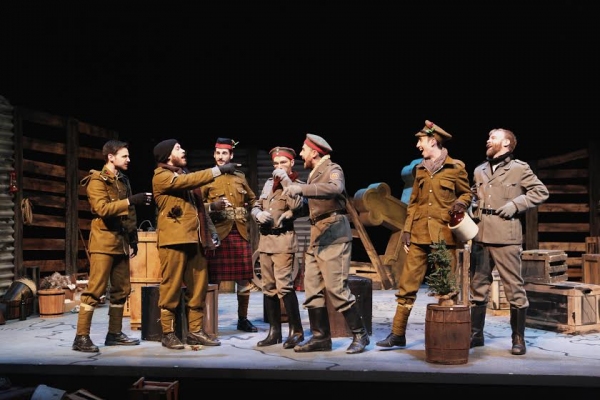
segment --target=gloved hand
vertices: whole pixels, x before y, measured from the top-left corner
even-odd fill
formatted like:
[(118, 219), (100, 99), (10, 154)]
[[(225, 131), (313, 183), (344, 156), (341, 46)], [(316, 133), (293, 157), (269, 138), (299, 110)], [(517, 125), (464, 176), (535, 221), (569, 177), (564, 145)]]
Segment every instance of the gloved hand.
[(289, 185), (283, 190), (282, 195), (288, 195), (291, 197), (296, 197), (302, 194), (302, 190), (300, 185), (298, 184), (292, 184), (290, 185)]
[(132, 205), (148, 205), (151, 203), (152, 199), (152, 193), (138, 193), (128, 197), (129, 204)]
[(515, 215), (517, 211), (517, 207), (513, 201), (509, 201), (504, 205), (496, 210), (496, 214), (502, 218), (506, 219), (510, 219)]
[(401, 237), (401, 241), (403, 245), (407, 247), (410, 246), (411, 243), (410, 238), (410, 232), (403, 232)]
[(261, 211), (256, 214), (256, 220), (261, 224), (265, 224), (273, 221), (273, 217), (272, 214), (267, 211)]
[(451, 214), (462, 213), (463, 213), (467, 210), (466, 209), (465, 205), (459, 202), (455, 202), (451, 209)]
[(138, 244), (136, 243), (130, 243), (130, 247), (132, 251), (131, 250), (130, 258), (132, 258), (136, 256), (138, 252)]
[(291, 210), (287, 210), (280, 216), (275, 227), (280, 227), (283, 221), (287, 219), (291, 219), (293, 216), (293, 211)]
[(278, 168), (274, 170), (272, 174), (274, 178), (279, 178), (283, 188), (285, 188), (291, 184), (292, 182), (289, 176), (285, 170)]
[(234, 173), (236, 168), (235, 164), (231, 163), (227, 163), (227, 164), (217, 166), (222, 174), (232, 174)]
[(222, 197), (217, 200), (213, 202), (209, 203), (209, 211), (221, 211), (225, 209), (226, 207), (226, 203), (225, 198)]

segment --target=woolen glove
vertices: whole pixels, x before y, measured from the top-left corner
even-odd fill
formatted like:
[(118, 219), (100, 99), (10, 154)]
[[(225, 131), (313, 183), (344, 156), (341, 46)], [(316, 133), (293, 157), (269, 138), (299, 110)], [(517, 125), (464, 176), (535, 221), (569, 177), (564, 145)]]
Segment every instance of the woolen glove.
[(282, 195), (288, 195), (291, 197), (296, 197), (302, 194), (302, 190), (300, 185), (296, 184), (292, 184), (290, 185), (289, 185), (283, 190)]
[(219, 169), (222, 174), (232, 174), (234, 173), (236, 168), (235, 164), (231, 163), (229, 163), (222, 165), (218, 166)]
[(152, 194), (150, 193), (138, 193), (128, 197), (129, 204), (132, 205), (148, 205), (151, 203), (152, 199)]
[(410, 236), (411, 236), (410, 232), (403, 232), (401, 238), (401, 242), (402, 242), (404, 246), (410, 246)]
[(226, 204), (224, 198), (219, 198), (219, 199), (213, 202), (209, 203), (209, 211), (221, 211), (225, 209), (226, 208)]
[(261, 224), (265, 224), (274, 220), (272, 214), (266, 211), (261, 211), (256, 214), (256, 220)]
[(132, 251), (130, 255), (130, 257), (135, 257), (137, 255), (138, 251), (138, 244), (136, 243), (130, 243), (130, 248), (131, 246)]
[(466, 211), (466, 207), (463, 203), (457, 202), (452, 206), (451, 213), (451, 214), (462, 213), (463, 213)]
[(517, 211), (517, 207), (513, 201), (510, 201), (498, 209), (496, 210), (496, 214), (502, 218), (509, 219), (510, 219), (515, 215)]
[(273, 171), (273, 174), (272, 174), (274, 178), (279, 178), (279, 179), (281, 183), (284, 188), (290, 185), (292, 182), (289, 176), (285, 170), (278, 168)]

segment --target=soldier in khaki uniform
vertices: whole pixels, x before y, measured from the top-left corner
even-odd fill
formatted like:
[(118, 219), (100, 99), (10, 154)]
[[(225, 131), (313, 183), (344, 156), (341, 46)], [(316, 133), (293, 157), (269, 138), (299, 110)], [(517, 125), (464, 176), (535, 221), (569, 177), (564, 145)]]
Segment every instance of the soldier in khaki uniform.
[[(248, 332), (257, 332), (257, 328), (247, 319), (250, 293), (252, 286), (251, 281), (254, 275), (252, 256), (253, 251), (248, 232), (248, 223), (249, 213), (256, 201), (256, 196), (247, 181), (243, 172), (237, 171), (220, 175), (212, 182), (205, 185), (201, 188), (206, 208), (217, 230), (221, 244), (216, 250), (208, 253), (209, 271), (209, 279), (211, 283), (218, 284), (222, 281), (235, 281), (237, 286), (238, 318), (237, 329)], [(229, 166), (235, 169), (235, 164), (231, 163), (236, 142), (228, 138), (218, 138), (215, 145), (214, 157), (217, 167)]]
[(312, 338), (295, 346), (293, 351), (300, 352), (331, 351), (332, 345), (329, 318), (325, 300), (325, 291), (334, 308), (343, 315), (353, 334), (353, 339), (345, 353), (354, 354), (363, 352), (370, 341), (366, 328), (358, 310), (355, 297), (348, 286), (348, 277), (351, 263), (352, 233), (346, 209), (345, 180), (342, 168), (331, 160), (330, 154), (333, 148), (321, 137), (313, 134), (307, 134), (300, 155), (303, 159), (305, 168), (311, 170), (306, 184), (291, 183), (284, 189), (283, 194), (295, 197), (301, 195), (307, 199), (311, 225), (309, 246), (305, 254), (305, 276), (304, 285), (306, 298), (303, 306), (308, 309)]
[(303, 329), (300, 316), (298, 299), (294, 288), (293, 269), (295, 254), (298, 250), (298, 242), (297, 235), (294, 229), (294, 221), (300, 214), (304, 199), (300, 196), (294, 198), (282, 195), (283, 189), (293, 182), (302, 183), (298, 178), (298, 173), (293, 170), (296, 154), (293, 149), (286, 147), (275, 147), (270, 152), (274, 167), (273, 176), (266, 181), (262, 191), (252, 210), (252, 214), (259, 225), (260, 237), (258, 247), (260, 255), (261, 272), (266, 314), (269, 320), (270, 328), (268, 337), (256, 344), (260, 347), (274, 345), (282, 342), (281, 322), (281, 306), (280, 299), (282, 299), (288, 316), (289, 324), (288, 339), (282, 344), (285, 349), (293, 348), (304, 339)]
[(546, 187), (534, 173), (527, 163), (516, 158), (513, 153), (517, 143), (517, 139), (512, 131), (505, 129), (493, 129), (489, 133), (486, 145), (487, 161), (476, 167), (474, 173), (474, 191), (477, 199), (472, 208), (478, 227), (478, 232), (474, 239), (471, 260), (471, 326), (472, 330), (471, 347), (477, 347), (485, 345), (483, 333), (488, 299), (488, 292), (493, 279), (492, 270), (496, 268), (500, 276), (510, 307), (510, 322), (512, 334), (512, 355), (522, 355), (526, 353), (525, 334), (525, 325), (527, 309), (529, 304), (521, 271), (521, 259), (523, 236), (520, 214), (538, 206), (548, 199), (549, 193)]
[(161, 311), (162, 346), (172, 349), (183, 349), (184, 345), (174, 333), (175, 311), (179, 304), (181, 287), (185, 283), (185, 307), (188, 324), (187, 344), (193, 345), (220, 346), (220, 341), (208, 336), (203, 329), (208, 281), (207, 263), (205, 252), (215, 248), (218, 243), (218, 237), (215, 229), (205, 212), (202, 196), (199, 187), (212, 181), (217, 176), (234, 171), (231, 166), (214, 167), (195, 172), (189, 172), (185, 167), (187, 163), (185, 151), (175, 139), (168, 139), (157, 144), (154, 149), (154, 156), (157, 164), (152, 181), (153, 191), (158, 210), (157, 225), (157, 244), (159, 252), (161, 277), (158, 305)]
[(407, 214), (401, 239), (407, 255), (399, 281), (396, 296), (397, 306), (392, 326), (392, 332), (384, 339), (375, 344), (382, 347), (406, 346), (405, 334), (407, 322), (418, 292), (427, 271), (428, 264), (427, 258), (432, 249), (430, 244), (444, 240), (452, 255), (452, 270), (456, 267), (455, 251), (456, 241), (448, 225), (451, 217), (450, 213), (465, 212), (471, 202), (471, 193), (468, 174), (462, 161), (451, 158), (443, 144), (453, 136), (430, 121), (426, 120), (424, 128), (415, 134), (418, 139), (416, 146), (423, 156), (422, 162), (416, 165), (413, 173), (415, 177), (407, 210)]
[(85, 352), (98, 352), (99, 348), (90, 339), (91, 324), (94, 310), (110, 282), (108, 331), (105, 341), (105, 346), (126, 345), (137, 345), (141, 342), (122, 333), (122, 322), (125, 302), (131, 291), (129, 258), (137, 256), (138, 248), (137, 224), (135, 205), (149, 205), (152, 200), (152, 193), (141, 193), (133, 194), (128, 177), (122, 173), (127, 170), (130, 161), (128, 143), (116, 140), (110, 140), (104, 144), (102, 152), (106, 162), (101, 171), (91, 170), (89, 175), (80, 182), (85, 187), (93, 218), (89, 237), (90, 273), (88, 285), (82, 294), (75, 339), (72, 346), (73, 350)]

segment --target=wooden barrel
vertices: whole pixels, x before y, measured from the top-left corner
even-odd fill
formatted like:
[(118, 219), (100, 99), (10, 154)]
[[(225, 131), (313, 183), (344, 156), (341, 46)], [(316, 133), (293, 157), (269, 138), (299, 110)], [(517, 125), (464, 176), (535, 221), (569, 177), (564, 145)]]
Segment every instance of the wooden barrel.
[(468, 362), (468, 358), (470, 346), (471, 324), (470, 311), (470, 307), (462, 305), (446, 306), (442, 306), (435, 304), (427, 304), (425, 324), (425, 338), (426, 362), (441, 364), (464, 364)]
[(65, 290), (63, 289), (42, 289), (38, 290), (39, 310), (40, 317), (45, 318), (49, 318), (56, 317), (60, 316), (64, 314)]

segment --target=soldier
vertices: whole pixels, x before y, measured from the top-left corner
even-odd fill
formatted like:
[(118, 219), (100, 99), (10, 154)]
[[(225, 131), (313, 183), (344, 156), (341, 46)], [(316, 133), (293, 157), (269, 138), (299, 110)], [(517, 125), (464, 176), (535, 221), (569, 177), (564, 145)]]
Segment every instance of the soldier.
[(275, 147), (270, 152), (274, 167), (273, 178), (269, 178), (266, 182), (261, 193), (252, 210), (252, 214), (259, 225), (260, 238), (258, 248), (260, 255), (261, 272), (266, 314), (269, 320), (270, 328), (268, 337), (256, 344), (260, 347), (274, 345), (282, 342), (281, 324), (281, 306), (280, 299), (282, 299), (288, 316), (289, 324), (288, 339), (282, 344), (285, 349), (292, 349), (305, 338), (300, 316), (298, 299), (294, 288), (293, 269), (295, 254), (298, 250), (298, 242), (296, 233), (294, 229), (294, 221), (302, 209), (303, 201), (301, 196), (293, 198), (282, 195), (283, 189), (294, 182), (303, 183), (298, 179), (298, 173), (293, 170), (296, 154), (293, 149), (286, 147)]

